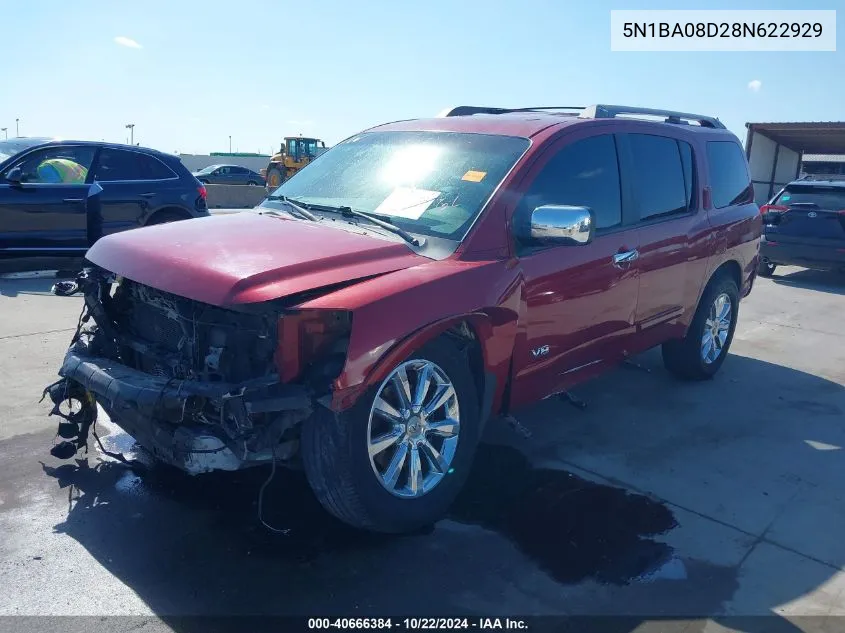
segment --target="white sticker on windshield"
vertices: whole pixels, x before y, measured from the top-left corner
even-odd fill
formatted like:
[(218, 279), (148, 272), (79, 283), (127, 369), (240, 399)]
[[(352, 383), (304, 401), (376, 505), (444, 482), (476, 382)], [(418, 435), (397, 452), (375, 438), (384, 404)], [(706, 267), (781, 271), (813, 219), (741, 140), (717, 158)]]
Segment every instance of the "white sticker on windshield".
[(398, 187), (375, 209), (374, 213), (418, 220), (435, 199), (439, 196), (441, 192), (407, 187)]

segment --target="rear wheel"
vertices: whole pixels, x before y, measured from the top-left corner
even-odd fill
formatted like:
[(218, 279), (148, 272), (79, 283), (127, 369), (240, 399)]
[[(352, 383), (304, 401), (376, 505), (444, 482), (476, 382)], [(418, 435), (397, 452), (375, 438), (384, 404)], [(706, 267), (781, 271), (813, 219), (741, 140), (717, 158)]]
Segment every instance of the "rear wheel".
[(758, 266), (758, 274), (763, 277), (772, 277), (774, 273), (777, 266), (769, 262), (761, 260)]
[(475, 385), (466, 360), (459, 350), (445, 340), (435, 340), (395, 367), (383, 382), (361, 398), (350, 410), (338, 414), (321, 407), (303, 425), (301, 442), (303, 465), (311, 487), (324, 507), (341, 520), (355, 527), (381, 532), (394, 533), (412, 531), (441, 519), (465, 482), (479, 437), (479, 409)]
[(692, 380), (702, 380), (710, 378), (719, 370), (727, 355), (734, 333), (738, 314), (739, 294), (736, 282), (728, 276), (720, 276), (709, 283), (703, 294), (692, 322), (684, 339), (668, 341), (662, 345), (662, 354), (665, 367), (670, 371), (683, 379)]
[(147, 223), (147, 225), (155, 225), (188, 219), (187, 215), (174, 211), (168, 211), (159, 211), (152, 216)]

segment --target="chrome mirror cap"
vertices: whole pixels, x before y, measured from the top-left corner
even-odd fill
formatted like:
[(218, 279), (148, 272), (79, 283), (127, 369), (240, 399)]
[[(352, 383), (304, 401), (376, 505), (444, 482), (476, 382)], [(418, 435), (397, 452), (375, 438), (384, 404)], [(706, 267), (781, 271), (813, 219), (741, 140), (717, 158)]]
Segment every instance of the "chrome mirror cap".
[(562, 205), (543, 205), (534, 209), (531, 215), (530, 224), (530, 240), (546, 243), (577, 245), (589, 244), (593, 240), (595, 229), (595, 219), (592, 211), (586, 207)]

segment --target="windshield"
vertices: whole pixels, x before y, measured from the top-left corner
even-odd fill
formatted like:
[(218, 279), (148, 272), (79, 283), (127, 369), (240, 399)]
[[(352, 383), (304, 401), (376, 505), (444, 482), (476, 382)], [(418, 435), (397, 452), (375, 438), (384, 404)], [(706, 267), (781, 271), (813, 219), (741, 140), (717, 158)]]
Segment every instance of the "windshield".
[(808, 185), (788, 185), (773, 204), (787, 206), (802, 203), (809, 203), (816, 204), (821, 210), (845, 210), (845, 187), (828, 187)]
[(385, 217), (407, 231), (455, 240), (462, 238), (496, 187), (528, 147), (528, 138), (444, 132), (371, 132), (358, 135), (330, 149), (274, 191), (273, 196), (284, 196), (302, 203), (351, 208)]
[(44, 143), (44, 139), (13, 139), (0, 141), (0, 162), (4, 161), (18, 153), (32, 146)]
[(212, 165), (201, 169), (194, 173), (201, 174), (206, 174), (210, 173), (215, 170), (220, 166), (218, 165)]

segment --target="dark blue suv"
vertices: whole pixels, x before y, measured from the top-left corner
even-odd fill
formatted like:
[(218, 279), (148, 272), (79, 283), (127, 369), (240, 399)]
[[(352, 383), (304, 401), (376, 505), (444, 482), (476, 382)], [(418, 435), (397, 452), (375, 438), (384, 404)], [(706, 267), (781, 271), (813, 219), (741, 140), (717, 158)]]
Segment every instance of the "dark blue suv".
[(81, 255), (101, 236), (127, 229), (208, 215), (205, 187), (182, 164), (178, 157), (142, 147), (98, 142), (55, 140), (40, 138), (16, 138), (0, 142), (0, 255), (36, 256), (43, 255)]

